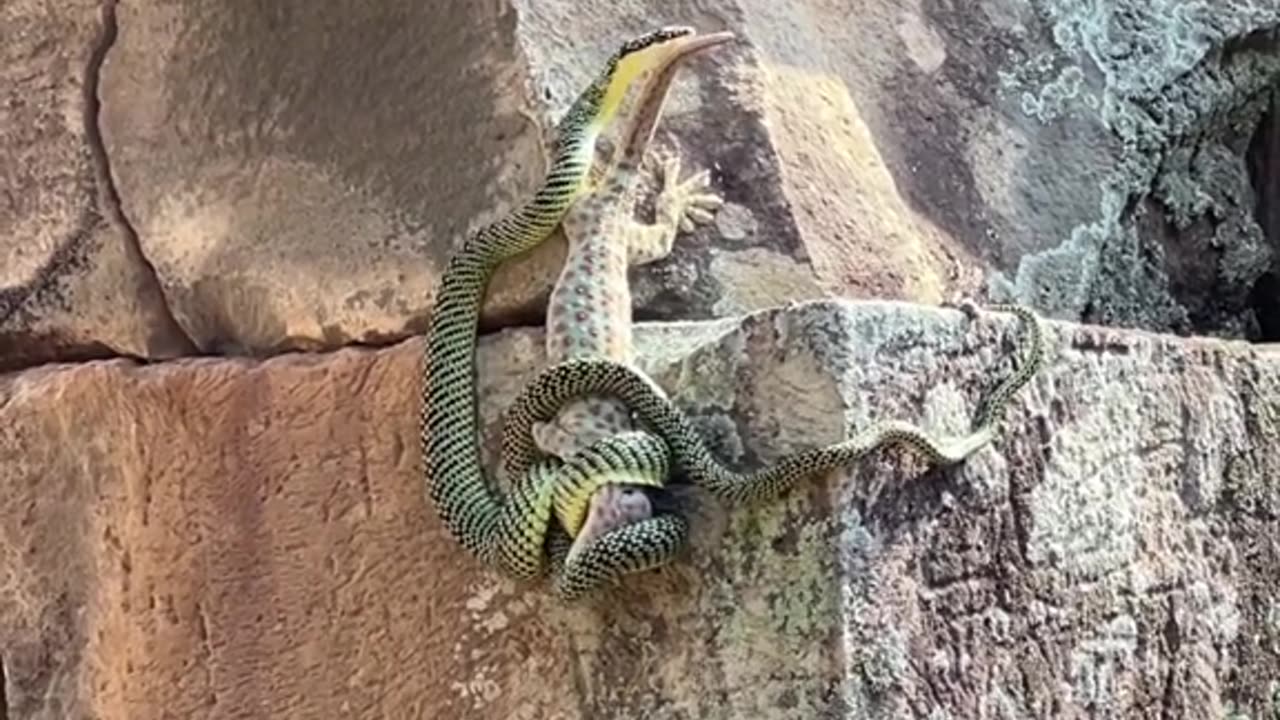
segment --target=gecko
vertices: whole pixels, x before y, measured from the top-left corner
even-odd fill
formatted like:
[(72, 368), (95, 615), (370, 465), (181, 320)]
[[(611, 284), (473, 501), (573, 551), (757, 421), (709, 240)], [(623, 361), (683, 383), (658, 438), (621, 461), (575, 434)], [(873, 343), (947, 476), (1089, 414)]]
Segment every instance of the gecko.
[[(646, 224), (635, 219), (643, 163), (679, 64), (672, 63), (641, 79), (621, 115), (628, 118), (598, 185), (573, 203), (560, 224), (568, 242), (566, 259), (548, 301), (545, 342), (548, 362), (555, 363), (571, 358), (602, 357), (625, 363), (635, 363), (628, 269), (663, 259), (671, 253), (678, 234), (711, 222), (724, 200), (710, 188), (710, 172), (703, 170), (680, 182), (681, 160), (677, 151), (669, 151), (660, 161), (661, 186), (654, 201), (654, 221)], [(627, 406), (613, 397), (593, 396), (569, 401), (552, 422), (535, 426), (534, 438), (540, 450), (565, 459), (605, 437), (636, 429)], [(594, 492), (584, 524), (575, 537), (568, 556), (575, 557), (587, 544), (614, 528), (653, 515), (653, 497), (636, 486), (609, 484)], [(706, 46), (732, 40), (732, 33), (716, 33)]]

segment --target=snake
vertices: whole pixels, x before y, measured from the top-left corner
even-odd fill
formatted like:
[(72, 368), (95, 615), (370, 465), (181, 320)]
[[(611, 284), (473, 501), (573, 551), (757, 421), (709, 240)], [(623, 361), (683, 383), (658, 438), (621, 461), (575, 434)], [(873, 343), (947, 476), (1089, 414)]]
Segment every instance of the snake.
[(571, 560), (565, 560), (565, 532), (553, 521), (556, 498), (585, 498), (606, 484), (660, 486), (667, 480), (671, 450), (663, 439), (637, 431), (603, 438), (562, 461), (551, 457), (531, 458), (516, 475), (507, 475), (510, 487), (505, 495), (496, 492), (486, 477), (481, 457), (475, 360), (480, 310), (491, 277), (501, 263), (534, 248), (548, 237), (589, 182), (596, 141), (616, 112), (629, 86), (639, 77), (679, 55), (670, 49), (695, 33), (692, 27), (669, 25), (624, 42), (556, 125), (557, 141), (550, 168), (533, 197), (508, 214), (472, 233), (451, 256), (440, 278), (431, 314), (422, 369), (420, 438), (427, 492), (443, 524), (464, 549), (480, 560), (520, 580), (538, 577), (551, 567), (556, 595), (570, 601), (621, 575), (667, 563), (683, 546), (689, 528), (683, 518), (673, 512), (647, 518), (612, 531)]
[[(798, 481), (854, 463), (879, 448), (893, 445), (906, 446), (936, 465), (947, 466), (962, 462), (993, 439), (995, 429), (1004, 417), (1011, 399), (1043, 366), (1046, 353), (1044, 330), (1040, 316), (1028, 307), (1013, 302), (987, 306), (988, 310), (1013, 314), (1022, 325), (1026, 349), (1016, 371), (996, 386), (978, 408), (971, 431), (960, 437), (937, 439), (912, 423), (894, 419), (876, 422), (844, 441), (787, 453), (770, 465), (744, 473), (732, 470), (717, 459), (690, 418), (675, 405), (653, 379), (633, 365), (603, 358), (571, 358), (546, 367), (528, 383), (508, 409), (502, 437), (502, 454), (507, 472), (519, 472), (540, 457), (533, 438), (533, 423), (547, 421), (567, 400), (584, 395), (612, 395), (628, 405), (636, 419), (651, 428), (673, 451), (673, 470), (684, 474), (690, 483), (702, 487), (727, 504), (747, 504), (774, 499), (790, 490)], [(968, 303), (962, 310), (969, 316), (977, 311)]]
[[(547, 367), (525, 387), (508, 410), (502, 438), (503, 468), (511, 486), (505, 497), (495, 492), (486, 478), (481, 458), (474, 356), (480, 309), (490, 279), (500, 264), (535, 247), (549, 236), (586, 184), (599, 134), (615, 112), (630, 82), (664, 58), (645, 51), (694, 32), (688, 27), (658, 29), (623, 44), (556, 126), (558, 144), (547, 176), (532, 198), (512, 212), (472, 234), (450, 258), (437, 287), (424, 355), (420, 435), (429, 495), (445, 527), (469, 553), (519, 579), (533, 578), (551, 568), (557, 595), (566, 600), (578, 599), (619, 575), (667, 564), (684, 545), (689, 527), (679, 513), (662, 513), (606, 532), (572, 560), (565, 559), (568, 536), (553, 520), (557, 498), (577, 498), (576, 504), (607, 483), (661, 488), (673, 472), (731, 502), (755, 501), (782, 495), (800, 479), (856, 461), (879, 447), (896, 443), (912, 447), (936, 463), (951, 464), (965, 459), (992, 438), (994, 428), (1011, 396), (1029, 381), (1043, 360), (1043, 336), (1037, 315), (1019, 306), (997, 306), (1019, 315), (1029, 329), (1031, 350), (1016, 373), (998, 386), (980, 413), (975, 431), (958, 439), (936, 440), (912, 424), (895, 420), (879, 422), (844, 442), (796, 452), (763, 469), (742, 473), (728, 469), (713, 455), (694, 425), (650, 378), (631, 365), (602, 358), (574, 358)], [(627, 404), (636, 418), (654, 430), (608, 436), (563, 461), (539, 455), (532, 437), (533, 423), (550, 421), (567, 400), (587, 395), (613, 395)]]

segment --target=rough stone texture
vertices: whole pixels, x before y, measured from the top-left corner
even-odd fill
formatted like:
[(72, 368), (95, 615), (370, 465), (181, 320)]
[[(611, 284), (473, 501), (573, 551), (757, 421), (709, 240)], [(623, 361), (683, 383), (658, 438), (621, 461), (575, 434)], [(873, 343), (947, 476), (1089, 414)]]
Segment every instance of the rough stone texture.
[[(737, 31), (742, 42), (696, 60), (676, 83), (658, 145), (681, 150), (689, 171), (708, 166), (727, 202), (714, 225), (680, 240), (671, 258), (635, 271), (637, 316), (646, 319), (709, 318), (830, 295), (933, 301), (982, 290), (1030, 301), (1058, 318), (1261, 339), (1276, 337), (1264, 314), (1277, 302), (1277, 250), (1261, 200), (1274, 182), (1249, 171), (1265, 151), (1267, 92), (1280, 72), (1277, 1), (989, 0), (980, 3), (733, 0), (717, 4), (628, 0), (587, 13), (566, 0), (435, 5), (409, 2), (234, 3), (102, 1), (105, 25), (89, 0), (52, 5), (14, 0), (4, 8), (19, 41), (6, 45), (5, 122), (0, 148), (18, 159), (3, 175), (9, 206), (0, 321), (2, 366), (106, 354), (261, 353), (394, 341), (423, 329), (437, 275), (454, 242), (525, 198), (545, 169), (550, 126), (621, 38), (664, 22)], [(536, 321), (565, 246), (559, 236), (497, 277), (484, 321), (488, 327)], [(104, 104), (98, 114), (87, 100), (96, 86)]]
[(1262, 337), (1272, 339), (1280, 339), (1280, 203), (1275, 199), (1280, 198), (1280, 87), (1272, 91), (1269, 109), (1255, 134), (1248, 153), (1251, 182), (1256, 189), (1256, 212), (1263, 233), (1272, 252), (1272, 265), (1254, 287), (1252, 302), (1255, 307)]
[(1020, 67), (1005, 67), (1000, 79), (1001, 91), (1020, 101), (1025, 112), (1052, 127), (1086, 123), (1103, 131), (1111, 145), (1101, 172), (1096, 218), (1056, 238), (1049, 249), (1022, 257), (1012, 280), (1017, 294), (1063, 314), (1096, 322), (1254, 338), (1260, 337), (1259, 318), (1251, 310), (1249, 294), (1275, 259), (1275, 248), (1266, 243), (1256, 215), (1255, 192), (1247, 171), (1246, 152), (1280, 72), (1280, 46), (1277, 41), (1280, 5), (1272, 0), (1163, 2), (1040, 0), (1033, 25), (1051, 33), (1058, 52), (1020, 55)]
[[(540, 128), (528, 115), (531, 91), (514, 40), (515, 14), (500, 3), (456, 3), (443, 13), (434, 3), (347, 1), (322, 3), (284, 2), (216, 5), (200, 2), (122, 3), (117, 10), (121, 34), (104, 67), (104, 132), (128, 215), (132, 219), (180, 322), (203, 351), (264, 352), (293, 347), (314, 348), (383, 340), (422, 330), (436, 275), (464, 231), (494, 219), (524, 197), (545, 170)], [(536, 291), (523, 284), (512, 291), (525, 301)]]
[[(630, 579), (622, 589), (583, 607), (559, 608), (540, 586), (518, 586), (480, 570), (447, 536), (424, 497), (418, 471), (414, 391), (421, 343), (268, 360), (193, 360), (142, 368), (121, 360), (34, 369), (0, 379), (0, 653), (9, 718), (438, 717), (462, 718), (1175, 717), (1273, 717), (1280, 709), (1280, 460), (1280, 356), (1254, 355), (1243, 346), (1054, 324), (1050, 367), (1020, 395), (998, 440), (956, 471), (924, 473), (887, 452), (765, 507), (728, 511), (725, 536), (671, 569)], [(832, 441), (877, 417), (914, 418), (940, 431), (962, 430), (980, 397), (1010, 368), (1017, 324), (998, 315), (969, 324), (956, 312), (890, 303), (817, 303), (707, 324), (641, 326), (637, 333), (646, 366), (715, 439), (723, 458), (750, 465), (799, 447)], [(479, 362), (489, 440), (496, 439), (499, 415), (540, 357), (540, 333), (505, 332), (484, 342)]]
[(10, 0), (0, 4), (0, 138), (0, 320), (0, 371), (55, 359), (100, 357), (123, 354), (147, 357), (169, 357), (189, 353), (193, 348), (169, 315), (155, 278), (138, 249), (130, 228), (120, 219), (96, 128), (96, 82), (103, 51), (109, 43), (110, 26), (103, 23), (98, 3), (84, 0), (50, 3), (37, 0)]

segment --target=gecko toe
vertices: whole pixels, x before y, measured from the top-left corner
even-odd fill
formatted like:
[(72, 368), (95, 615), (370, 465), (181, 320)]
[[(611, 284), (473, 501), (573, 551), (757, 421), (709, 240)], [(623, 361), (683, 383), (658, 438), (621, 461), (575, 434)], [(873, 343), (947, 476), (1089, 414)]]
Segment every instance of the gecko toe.
[(687, 220), (691, 220), (696, 223), (703, 224), (711, 222), (714, 218), (713, 214), (701, 208), (692, 206), (686, 210), (685, 216)]

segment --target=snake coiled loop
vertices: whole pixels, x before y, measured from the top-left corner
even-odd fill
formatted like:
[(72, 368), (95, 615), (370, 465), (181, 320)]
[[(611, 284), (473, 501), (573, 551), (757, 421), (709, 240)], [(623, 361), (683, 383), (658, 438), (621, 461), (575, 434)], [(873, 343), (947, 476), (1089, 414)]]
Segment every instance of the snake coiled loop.
[[(546, 461), (511, 476), (510, 493), (501, 497), (486, 479), (481, 458), (474, 356), (481, 304), (493, 272), (505, 260), (533, 248), (548, 237), (582, 189), (593, 159), (596, 139), (607, 114), (604, 104), (621, 57), (650, 43), (693, 32), (686, 28), (664, 28), (623, 44), (593, 83), (580, 95), (557, 127), (559, 142), (550, 172), (531, 200), (471, 236), (450, 259), (442, 275), (432, 311), (423, 368), (420, 436), (428, 494), (446, 528), (468, 552), (518, 578), (530, 578), (545, 572), (548, 547), (552, 550), (556, 588), (558, 595), (571, 600), (629, 570), (651, 566), (683, 544), (684, 525), (679, 519), (657, 517), (628, 527), (568, 560), (562, 550), (563, 541), (551, 519), (557, 503), (582, 502), (600, 485), (624, 478), (630, 483), (662, 484), (666, 477), (668, 448), (653, 445), (662, 441), (625, 437), (589, 447), (563, 463)], [(607, 466), (613, 474), (600, 473)], [(643, 443), (628, 449), (627, 443)]]
[(567, 399), (589, 394), (615, 396), (628, 405), (636, 417), (670, 445), (677, 467), (694, 482), (730, 504), (757, 502), (777, 498), (804, 478), (845, 466), (886, 445), (904, 445), (916, 451), (929, 461), (942, 466), (957, 464), (991, 441), (1013, 395), (1029, 382), (1044, 362), (1045, 344), (1042, 322), (1033, 311), (1018, 305), (995, 305), (991, 309), (1015, 314), (1024, 328), (1026, 351), (1018, 369), (994, 389), (978, 411), (973, 431), (965, 435), (940, 441), (909, 422), (894, 420), (878, 422), (842, 442), (787, 454), (770, 466), (750, 472), (738, 473), (724, 466), (710, 450), (692, 422), (645, 373), (627, 364), (598, 358), (572, 359), (547, 367), (526, 386), (508, 410), (503, 439), (503, 454), (508, 472), (519, 472), (537, 457), (532, 435), (533, 423), (547, 421)]

